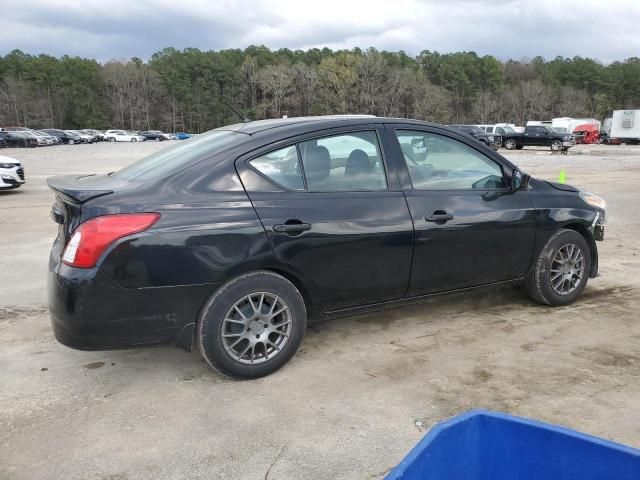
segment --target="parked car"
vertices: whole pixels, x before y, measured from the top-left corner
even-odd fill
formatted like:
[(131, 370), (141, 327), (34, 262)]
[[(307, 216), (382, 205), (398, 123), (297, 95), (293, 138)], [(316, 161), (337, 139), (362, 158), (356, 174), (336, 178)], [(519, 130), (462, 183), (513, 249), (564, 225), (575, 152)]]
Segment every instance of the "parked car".
[(32, 138), (36, 140), (36, 146), (48, 146), (53, 145), (53, 141), (50, 136), (42, 134), (36, 134), (36, 132), (30, 129), (28, 130), (20, 130), (14, 132), (27, 137)]
[(83, 129), (79, 131), (86, 134), (91, 135), (94, 139), (94, 141), (104, 141), (104, 133), (98, 130), (92, 129)]
[(137, 133), (142, 136), (147, 140), (162, 141), (166, 140), (170, 140), (171, 138), (169, 134), (166, 134), (158, 130), (152, 130), (148, 131), (142, 131)]
[(495, 150), (498, 150), (501, 145), (502, 139), (500, 136), (486, 133), (483, 129), (478, 127), (474, 125), (452, 125), (450, 127), (467, 134), (471, 136), (477, 140)]
[(14, 189), (22, 186), (25, 182), (24, 170), (20, 161), (10, 157), (0, 155), (0, 190)]
[(8, 147), (37, 147), (38, 143), (37, 139), (32, 136), (24, 135), (25, 132), (19, 131), (0, 131), (0, 137), (6, 141)]
[(4, 148), (8, 147), (8, 144), (4, 137), (3, 138), (0, 134), (0, 148)]
[(184, 140), (188, 139), (192, 137), (193, 136), (189, 134), (184, 132), (177, 132), (177, 133), (170, 134), (176, 138), (174, 139), (180, 140)]
[(42, 129), (43, 132), (56, 137), (58, 139), (58, 143), (64, 144), (68, 144), (73, 145), (73, 144), (82, 143), (82, 139), (79, 135), (72, 133), (68, 133), (63, 130), (57, 129)]
[(73, 134), (80, 138), (81, 142), (81, 143), (90, 144), (95, 143), (96, 139), (94, 136), (83, 132), (79, 130), (65, 130), (65, 132), (69, 134)]
[(284, 365), (298, 349), (308, 322), (419, 301), (430, 295), (493, 284), (520, 283), (535, 301), (554, 306), (572, 303), (598, 271), (597, 240), (603, 240), (606, 206), (602, 198), (567, 185), (531, 178), (508, 160), (465, 134), (443, 126), (414, 120), (353, 116), (333, 116), (255, 121), (216, 129), (153, 154), (121, 170), (109, 174), (50, 177), (47, 182), (56, 195), (51, 217), (60, 225), (49, 261), (49, 306), (55, 338), (69, 347), (90, 350), (146, 344), (173, 344), (189, 350), (197, 343), (210, 366), (234, 378), (254, 378), (269, 374)]
[(147, 139), (143, 136), (130, 131), (124, 130), (109, 130), (105, 132), (105, 140), (112, 142), (135, 142), (144, 141)]
[(58, 145), (58, 140), (56, 137), (44, 132), (37, 130), (33, 130), (29, 132), (39, 138), (38, 139), (40, 144), (45, 146)]
[(553, 151), (565, 151), (576, 144), (572, 135), (565, 133), (560, 133), (556, 131), (551, 127), (542, 125), (527, 125), (522, 133), (513, 133), (503, 134), (503, 145), (507, 150), (521, 149), (526, 146), (547, 146)]

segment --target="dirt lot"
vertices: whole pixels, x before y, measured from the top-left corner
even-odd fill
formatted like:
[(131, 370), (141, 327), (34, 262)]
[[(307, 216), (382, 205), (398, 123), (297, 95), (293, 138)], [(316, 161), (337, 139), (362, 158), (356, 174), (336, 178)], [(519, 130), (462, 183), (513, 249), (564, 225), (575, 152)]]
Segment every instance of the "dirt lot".
[(48, 253), (57, 228), (48, 216), (52, 198), (44, 179), (53, 174), (111, 171), (166, 145), (162, 143), (84, 145), (0, 151), (25, 162), (27, 187), (0, 197), (0, 479), (156, 479), (160, 478), (319, 479), (380, 478), (403, 457), (433, 423), (471, 408), (483, 407), (554, 422), (640, 448), (640, 147), (575, 147), (567, 157), (541, 151), (509, 152), (508, 156), (528, 172), (553, 180), (565, 169), (568, 182), (605, 196), (610, 210), (606, 241), (600, 244), (600, 277), (590, 282), (582, 298), (571, 306), (553, 309), (535, 305), (517, 289), (436, 299), (423, 305), (324, 323), (309, 330), (301, 349), (288, 366), (270, 377), (250, 382), (229, 381), (208, 370), (200, 355), (166, 347), (107, 352), (78, 352), (59, 345), (53, 338), (46, 310), (45, 275)]

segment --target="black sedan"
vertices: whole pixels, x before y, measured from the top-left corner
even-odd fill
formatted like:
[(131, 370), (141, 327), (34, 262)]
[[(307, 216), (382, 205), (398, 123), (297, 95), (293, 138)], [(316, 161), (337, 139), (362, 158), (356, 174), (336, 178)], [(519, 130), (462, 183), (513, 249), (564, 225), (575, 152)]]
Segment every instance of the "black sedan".
[(137, 133), (142, 136), (147, 140), (162, 141), (167, 140), (169, 139), (168, 135), (162, 132), (157, 130), (152, 130), (154, 131), (141, 131)]
[(63, 130), (57, 129), (43, 129), (42, 131), (59, 139), (59, 143), (70, 144), (70, 145), (82, 143), (82, 139), (78, 134), (68, 133)]
[(79, 349), (105, 349), (147, 344), (173, 344), (189, 350), (197, 344), (210, 366), (234, 378), (253, 378), (269, 374), (284, 365), (300, 346), (308, 322), (412, 302), (431, 295), (506, 282), (522, 284), (533, 300), (548, 305), (564, 305), (575, 300), (598, 271), (597, 240), (604, 238), (605, 204), (601, 198), (566, 185), (531, 178), (502, 156), (454, 129), (418, 121), (357, 116), (333, 116), (257, 121), (219, 128), (159, 152), (111, 174), (53, 177), (47, 181), (57, 197), (51, 215), (60, 228), (50, 256), (48, 287), (53, 332), (61, 343)]
[(0, 131), (0, 139), (7, 143), (3, 146), (12, 147), (18, 147), (22, 148), (29, 147), (38, 147), (38, 142), (36, 137), (27, 135), (21, 131)]
[(489, 134), (482, 129), (474, 125), (450, 125), (450, 127), (467, 134), (495, 150), (498, 150), (502, 144), (502, 137), (499, 135)]

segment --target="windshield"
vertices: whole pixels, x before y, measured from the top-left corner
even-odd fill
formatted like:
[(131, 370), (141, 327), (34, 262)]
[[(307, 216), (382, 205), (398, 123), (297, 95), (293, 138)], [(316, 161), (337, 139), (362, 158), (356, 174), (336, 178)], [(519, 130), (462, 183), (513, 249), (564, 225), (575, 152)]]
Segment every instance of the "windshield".
[(501, 127), (504, 131), (506, 133), (516, 133), (514, 129), (513, 128), (508, 126), (503, 126), (505, 127)]
[(116, 172), (112, 176), (130, 180), (147, 180), (160, 177), (206, 155), (212, 155), (241, 140), (247, 138), (245, 134), (226, 130), (213, 130), (191, 138), (171, 147), (158, 151), (127, 167)]

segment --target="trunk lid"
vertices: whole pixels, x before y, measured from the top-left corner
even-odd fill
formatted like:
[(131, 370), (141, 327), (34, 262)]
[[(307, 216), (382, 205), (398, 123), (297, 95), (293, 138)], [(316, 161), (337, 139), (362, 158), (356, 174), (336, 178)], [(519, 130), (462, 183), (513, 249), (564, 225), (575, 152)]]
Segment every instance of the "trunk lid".
[(55, 192), (55, 201), (51, 209), (51, 217), (59, 226), (58, 235), (53, 248), (54, 255), (60, 257), (65, 246), (73, 232), (81, 222), (82, 209), (84, 204), (94, 199), (112, 194), (117, 188), (122, 186), (122, 182), (106, 175), (85, 175), (55, 176), (47, 179), (47, 185)]

